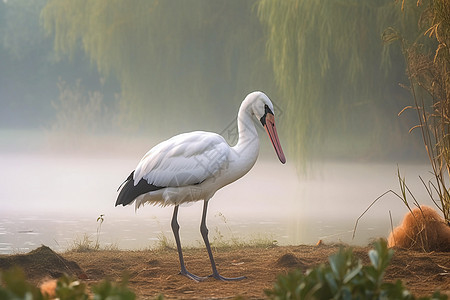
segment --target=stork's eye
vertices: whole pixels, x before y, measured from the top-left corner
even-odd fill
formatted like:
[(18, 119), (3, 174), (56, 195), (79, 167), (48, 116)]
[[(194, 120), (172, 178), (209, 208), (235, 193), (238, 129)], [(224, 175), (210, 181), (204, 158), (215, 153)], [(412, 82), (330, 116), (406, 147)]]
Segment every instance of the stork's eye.
[(265, 114), (269, 113), (273, 115), (273, 113), (271, 109), (269, 108), (267, 104), (265, 104)]
[(273, 116), (273, 113), (270, 108), (269, 108), (267, 104), (265, 104), (265, 112), (264, 114), (260, 119), (261, 124), (264, 126), (266, 125), (266, 118), (267, 114), (272, 114)]

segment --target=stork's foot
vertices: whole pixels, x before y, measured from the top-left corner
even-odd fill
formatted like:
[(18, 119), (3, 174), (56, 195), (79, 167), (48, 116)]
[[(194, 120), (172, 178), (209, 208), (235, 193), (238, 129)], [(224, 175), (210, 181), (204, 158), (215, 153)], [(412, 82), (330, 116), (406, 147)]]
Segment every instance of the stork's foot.
[(245, 276), (230, 278), (224, 277), (222, 276), (218, 273), (214, 273), (208, 277), (212, 277), (218, 280), (225, 281), (237, 281), (242, 280), (248, 278)]
[(191, 273), (186, 270), (181, 270), (179, 274), (187, 277), (197, 282), (203, 281), (207, 279), (209, 277), (202, 277), (195, 275)]

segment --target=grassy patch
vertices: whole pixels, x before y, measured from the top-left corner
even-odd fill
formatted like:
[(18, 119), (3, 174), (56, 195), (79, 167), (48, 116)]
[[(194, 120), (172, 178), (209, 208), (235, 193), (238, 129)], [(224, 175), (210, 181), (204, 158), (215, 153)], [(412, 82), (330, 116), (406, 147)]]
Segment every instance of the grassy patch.
[(110, 251), (119, 250), (118, 245), (114, 243), (103, 246), (100, 246), (98, 240), (94, 241), (91, 235), (84, 233), (82, 237), (76, 237), (72, 244), (67, 250), (69, 252), (83, 252), (98, 251), (103, 250)]

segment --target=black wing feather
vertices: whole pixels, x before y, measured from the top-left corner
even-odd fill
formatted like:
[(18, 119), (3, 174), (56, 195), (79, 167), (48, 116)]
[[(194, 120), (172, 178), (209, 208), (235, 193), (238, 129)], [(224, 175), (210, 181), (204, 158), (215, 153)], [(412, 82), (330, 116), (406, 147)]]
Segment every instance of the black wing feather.
[(139, 196), (146, 193), (164, 188), (150, 184), (144, 179), (141, 179), (135, 187), (133, 178), (134, 172), (133, 170), (129, 176), (121, 186), (123, 186), (118, 196), (115, 206), (121, 205), (125, 206), (131, 203)]

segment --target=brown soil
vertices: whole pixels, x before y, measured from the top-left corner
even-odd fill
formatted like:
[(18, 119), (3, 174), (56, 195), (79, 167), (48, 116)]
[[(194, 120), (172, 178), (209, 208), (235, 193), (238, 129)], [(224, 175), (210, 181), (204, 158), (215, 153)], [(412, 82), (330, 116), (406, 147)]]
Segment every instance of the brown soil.
[[(176, 250), (116, 251), (67, 252), (59, 255), (44, 246), (27, 254), (17, 255), (0, 255), (0, 269), (6, 269), (14, 265), (22, 266), (25, 270), (29, 280), (36, 284), (42, 283), (45, 279), (58, 277), (63, 273), (73, 274), (90, 285), (106, 278), (119, 281), (124, 273), (129, 275), (129, 287), (138, 295), (138, 299), (152, 299), (162, 293), (166, 298), (201, 299), (221, 299), (239, 296), (251, 299), (265, 298), (264, 289), (271, 288), (278, 274), (284, 274), (294, 268), (306, 269), (327, 261), (328, 256), (338, 251), (338, 246), (302, 246), (293, 246), (266, 248), (245, 247), (236, 249), (219, 249), (214, 252), (218, 269), (223, 276), (248, 276), (244, 280), (236, 282), (222, 282), (211, 278), (203, 282), (195, 282), (178, 274), (179, 268), (178, 256)], [(396, 250), (395, 254), (384, 279), (391, 281), (401, 279), (416, 296), (429, 295), (437, 289), (450, 295), (450, 252), (425, 253), (407, 250)], [(207, 252), (203, 249), (185, 249), (184, 254), (188, 270), (197, 275), (206, 275), (211, 272)], [(366, 264), (370, 263), (367, 254), (369, 248), (354, 248), (356, 254)]]

